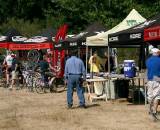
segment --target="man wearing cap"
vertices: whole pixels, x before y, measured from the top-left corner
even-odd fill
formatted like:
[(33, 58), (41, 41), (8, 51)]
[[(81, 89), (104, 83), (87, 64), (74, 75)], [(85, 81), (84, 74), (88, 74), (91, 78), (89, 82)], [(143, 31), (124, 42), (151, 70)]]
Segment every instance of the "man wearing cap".
[[(157, 95), (159, 92), (160, 94), (160, 80), (158, 81), (154, 79), (160, 79), (160, 56), (159, 58), (160, 50), (158, 48), (154, 48), (152, 49), (151, 50), (152, 56), (148, 58), (146, 62), (147, 72), (148, 84), (147, 82), (148, 89), (147, 93), (149, 102), (151, 101), (153, 97)], [(154, 109), (155, 113), (153, 114), (154, 117), (154, 114), (156, 114), (157, 110), (158, 104), (159, 99), (158, 98), (156, 102), (154, 102)]]

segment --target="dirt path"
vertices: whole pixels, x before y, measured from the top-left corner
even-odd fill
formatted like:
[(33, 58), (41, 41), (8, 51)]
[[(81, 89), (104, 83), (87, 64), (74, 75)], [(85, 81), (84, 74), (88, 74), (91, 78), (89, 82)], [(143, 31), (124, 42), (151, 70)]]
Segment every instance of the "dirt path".
[(130, 105), (126, 102), (122, 103), (117, 102), (113, 103), (106, 103), (103, 101), (97, 101), (93, 104), (88, 103), (86, 104), (90, 107), (86, 109), (75, 108), (78, 104), (76, 93), (74, 96), (74, 109), (70, 110), (66, 109), (66, 92), (61, 93), (45, 94), (30, 93), (25, 90), (21, 90), (17, 91), (16, 90), (10, 91), (4, 88), (0, 88), (0, 130), (160, 130), (160, 123), (151, 122), (150, 118), (148, 117), (146, 109), (144, 105)]

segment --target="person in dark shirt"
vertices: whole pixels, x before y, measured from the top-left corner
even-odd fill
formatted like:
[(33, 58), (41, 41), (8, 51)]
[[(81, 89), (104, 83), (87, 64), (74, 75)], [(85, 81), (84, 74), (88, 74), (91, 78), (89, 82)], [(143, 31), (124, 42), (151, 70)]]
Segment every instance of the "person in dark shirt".
[(12, 78), (11, 85), (9, 88), (11, 91), (13, 88), (14, 83), (15, 85), (16, 80), (18, 80), (18, 76), (19, 76), (20, 69), (17, 58), (16, 59), (16, 55), (12, 54), (11, 56), (13, 57), (11, 68), (11, 74)]
[[(110, 72), (114, 71), (114, 61), (112, 56), (110, 56), (109, 60), (110, 58), (109, 62), (110, 60), (109, 64), (110, 62)], [(108, 72), (108, 56), (106, 51), (105, 54), (104, 54), (106, 59), (105, 66), (105, 71)]]
[(50, 71), (49, 70), (49, 64), (46, 60), (45, 54), (42, 59), (43, 60), (40, 60), (35, 68), (36, 71), (38, 67), (39, 69), (40, 67), (40, 72), (42, 79), (46, 85), (47, 82), (48, 84), (48, 75), (47, 77), (46, 72)]

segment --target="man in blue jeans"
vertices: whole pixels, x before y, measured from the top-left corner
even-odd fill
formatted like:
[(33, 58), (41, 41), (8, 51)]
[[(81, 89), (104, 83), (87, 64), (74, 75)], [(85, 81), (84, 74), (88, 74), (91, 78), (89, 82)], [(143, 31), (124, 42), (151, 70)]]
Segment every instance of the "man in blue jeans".
[[(67, 98), (68, 108), (72, 108), (73, 104), (73, 91), (75, 86), (76, 88), (77, 93), (79, 100), (79, 107), (82, 108), (86, 108), (85, 103), (84, 92), (84, 88), (82, 87), (82, 83), (86, 76), (85, 73), (85, 69), (84, 64), (82, 60), (80, 58), (76, 57), (77, 53), (78, 52), (74, 50), (73, 52), (72, 50), (71, 57), (66, 61), (65, 70), (65, 81), (67, 84), (68, 89), (67, 90)], [(82, 77), (83, 75), (83, 79)]]

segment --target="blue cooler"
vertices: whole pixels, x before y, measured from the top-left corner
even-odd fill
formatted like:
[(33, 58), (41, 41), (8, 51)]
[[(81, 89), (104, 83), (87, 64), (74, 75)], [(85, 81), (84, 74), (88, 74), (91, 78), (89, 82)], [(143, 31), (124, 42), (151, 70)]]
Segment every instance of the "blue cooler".
[(136, 73), (135, 65), (135, 61), (133, 60), (124, 60), (124, 75), (125, 77), (129, 77), (130, 78), (135, 77)]

